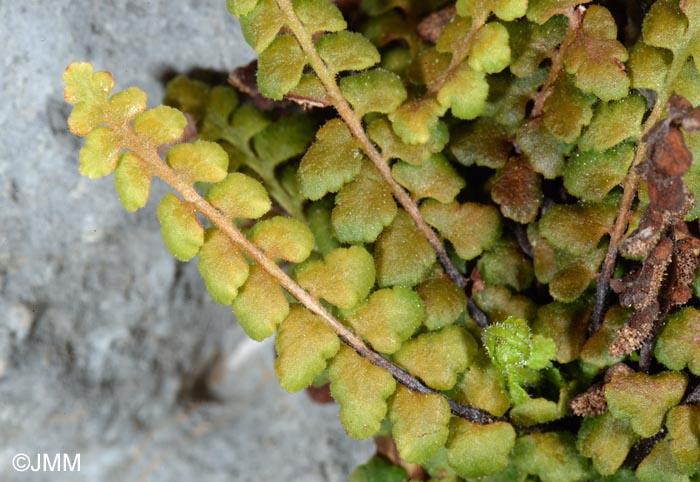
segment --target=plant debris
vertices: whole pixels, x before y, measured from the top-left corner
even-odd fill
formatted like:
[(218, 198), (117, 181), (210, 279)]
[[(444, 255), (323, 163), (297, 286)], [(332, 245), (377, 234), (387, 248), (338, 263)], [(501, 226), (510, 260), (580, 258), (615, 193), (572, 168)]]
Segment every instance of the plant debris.
[(624, 307), (633, 307), (636, 311), (619, 332), (609, 351), (612, 356), (621, 357), (643, 347), (640, 369), (647, 370), (651, 360), (651, 347), (661, 327), (662, 320), (671, 309), (687, 302), (692, 295), (691, 284), (694, 280), (700, 252), (700, 239), (691, 234), (684, 220), (695, 202), (684, 181), (683, 175), (687, 173), (692, 163), (692, 155), (685, 143), (682, 129), (688, 132), (700, 131), (700, 108), (694, 108), (686, 99), (673, 95), (668, 104), (669, 116), (655, 125), (644, 138), (648, 146), (646, 159), (637, 168), (637, 172), (647, 183), (649, 202), (642, 216), (638, 227), (622, 245), (620, 251), (626, 257), (643, 259), (641, 267), (620, 279), (611, 280), (612, 289), (619, 294), (620, 302)]

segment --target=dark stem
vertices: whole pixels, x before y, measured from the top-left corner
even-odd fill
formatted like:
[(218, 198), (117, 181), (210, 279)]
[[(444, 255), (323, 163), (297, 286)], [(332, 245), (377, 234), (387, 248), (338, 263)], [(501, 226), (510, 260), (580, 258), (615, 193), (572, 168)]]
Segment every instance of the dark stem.
[(471, 298), (468, 303), (468, 309), (471, 316), (477, 325), (482, 328), (486, 328), (491, 324), (486, 313), (481, 310)]
[(630, 450), (626, 458), (621, 467), (631, 469), (635, 469), (639, 464), (651, 451), (658, 441), (664, 438), (667, 432), (664, 427), (660, 431), (651, 437), (638, 440)]

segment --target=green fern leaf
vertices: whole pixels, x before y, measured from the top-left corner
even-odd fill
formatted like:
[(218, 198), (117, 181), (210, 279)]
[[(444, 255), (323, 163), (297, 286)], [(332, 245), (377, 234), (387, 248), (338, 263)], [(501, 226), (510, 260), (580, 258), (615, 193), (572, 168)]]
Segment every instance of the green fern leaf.
[(396, 390), (396, 383), (389, 373), (356, 354), (352, 349), (342, 345), (340, 350), (329, 366), (328, 373), (331, 383), (330, 387), (332, 396), (340, 405), (340, 419), (347, 432), (351, 437), (361, 439), (371, 436), (379, 431), (381, 423), (388, 411), (387, 400)]
[(148, 200), (150, 191), (151, 177), (145, 162), (132, 152), (125, 152), (120, 158), (115, 171), (114, 183), (121, 202), (126, 210), (132, 212), (137, 210), (145, 206)]
[(314, 247), (314, 238), (313, 234), (307, 225), (298, 220), (280, 216), (257, 222), (249, 234), (250, 239), (265, 251), (267, 255), (273, 258), (279, 258), (296, 263), (301, 263), (307, 259)]
[(194, 209), (184, 203), (174, 194), (168, 193), (163, 198), (158, 206), (157, 215), (161, 225), (161, 233), (168, 250), (174, 257), (181, 261), (187, 261), (197, 255), (204, 241), (204, 231), (197, 218)]
[(372, 294), (367, 301), (356, 309), (345, 314), (345, 318), (355, 331), (369, 341), (373, 348), (381, 353), (392, 354), (399, 350), (403, 342), (410, 338), (423, 321), (425, 314), (423, 303), (418, 294), (407, 288), (398, 286), (393, 288), (380, 289)]
[(354, 307), (366, 298), (375, 282), (375, 270), (373, 258), (363, 247), (352, 246), (348, 248), (339, 248), (332, 251), (321, 260), (308, 261), (296, 269), (295, 273), (297, 282), (303, 287), (318, 297), (322, 298), (340, 308), (349, 309)]
[(261, 217), (271, 209), (271, 202), (266, 190), (260, 182), (242, 173), (235, 172), (230, 174), (223, 180), (211, 186), (205, 197), (210, 203), (231, 218), (246, 218), (255, 219)]
[(282, 388), (289, 392), (296, 392), (310, 385), (313, 381), (326, 367), (326, 360), (334, 357), (340, 348), (340, 342), (336, 334), (324, 323), (322, 319), (300, 306), (295, 306), (290, 309), (289, 314), (280, 325), (275, 345), (278, 356), (275, 361), (275, 371), (280, 381)]
[(234, 313), (239, 323), (249, 337), (257, 341), (261, 341), (274, 333), (278, 325), (288, 316), (290, 309), (288, 300), (277, 282), (258, 265), (254, 265), (249, 268), (249, 275), (232, 305)]
[(450, 408), (444, 397), (436, 394), (421, 394), (412, 391), (403, 386), (399, 386), (392, 400), (388, 419), (393, 423), (392, 434), (402, 459), (410, 463), (422, 464), (433, 458), (446, 443), (449, 433), (448, 425), (451, 417)]

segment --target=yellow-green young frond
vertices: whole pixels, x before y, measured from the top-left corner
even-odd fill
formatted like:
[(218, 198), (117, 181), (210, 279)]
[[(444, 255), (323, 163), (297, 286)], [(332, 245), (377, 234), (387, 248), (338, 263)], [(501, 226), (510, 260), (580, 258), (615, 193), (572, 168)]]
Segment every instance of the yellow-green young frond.
[(366, 302), (353, 311), (345, 313), (345, 318), (355, 331), (369, 342), (374, 349), (382, 353), (392, 354), (398, 351), (404, 342), (411, 337), (421, 324), (425, 316), (425, 309), (422, 301), (416, 293), (408, 288), (397, 286), (398, 287), (381, 289), (373, 293)]
[(336, 192), (345, 184), (353, 179), (360, 170), (361, 162), (363, 157), (359, 145), (341, 119), (331, 119), (317, 133), (315, 142), (311, 146), (303, 157), (297, 173), (300, 191), (307, 199), (318, 200), (329, 192)]
[(321, 36), (315, 43), (316, 49), (325, 63), (332, 72), (337, 73), (349, 70), (364, 70), (374, 65), (380, 61), (381, 57), (375, 46), (365, 37), (361, 34), (344, 30), (339, 32), (331, 33)]
[(197, 255), (204, 241), (204, 230), (197, 219), (194, 209), (182, 201), (174, 194), (168, 193), (163, 198), (158, 206), (157, 215), (161, 225), (161, 233), (168, 250), (174, 257), (181, 261), (187, 261)]
[(467, 62), (463, 62), (454, 71), (439, 90), (437, 96), (439, 103), (446, 108), (450, 108), (453, 115), (458, 118), (468, 120), (473, 119), (482, 114), (486, 106), (486, 101), (489, 91), (489, 85), (486, 80), (485, 73), (472, 69)]
[(427, 222), (434, 227), (453, 244), (458, 255), (467, 261), (479, 255), (484, 250), (493, 246), (500, 236), (501, 232), (501, 223), (498, 209), (493, 206), (473, 203), (466, 203), (460, 206), (456, 201), (449, 204), (444, 204), (429, 199), (422, 203), (420, 210)]
[(204, 243), (201, 248), (198, 257), (198, 269), (213, 300), (222, 305), (231, 305), (238, 294), (238, 289), (248, 280), (249, 270), (248, 263), (240, 251), (227, 236), (217, 228), (209, 228), (205, 233)]
[(73, 62), (66, 69), (63, 75), (64, 89), (64, 99), (70, 104), (75, 105), (68, 120), (70, 130), (74, 135), (85, 136), (104, 120), (104, 109), (109, 95), (114, 87), (114, 79), (109, 72), (102, 71), (94, 73), (92, 64)]
[(338, 248), (332, 251), (321, 260), (311, 260), (299, 266), (295, 272), (297, 282), (303, 287), (316, 296), (323, 299), (340, 308), (345, 309), (353, 308), (366, 298), (375, 282), (375, 269), (373, 257), (363, 247), (352, 246), (348, 248)]
[(300, 306), (293, 306), (280, 326), (275, 345), (278, 356), (275, 361), (275, 371), (279, 379), (281, 387), (289, 392), (296, 392), (310, 385), (313, 381), (326, 367), (327, 360), (335, 356), (340, 348), (340, 342), (338, 336), (326, 325), (322, 319)]
[(332, 396), (340, 406), (340, 419), (347, 432), (351, 437), (361, 439), (374, 435), (380, 428), (381, 422), (388, 412), (387, 399), (396, 391), (396, 382), (389, 372), (372, 364), (358, 355), (350, 348), (343, 346), (330, 364), (328, 372), (331, 383), (330, 387)]
[(233, 311), (240, 325), (251, 338), (257, 341), (261, 341), (274, 333), (278, 325), (288, 316), (290, 308), (286, 297), (282, 289), (277, 282), (258, 265), (252, 265), (250, 269), (248, 278), (233, 303)]
[(280, 35), (274, 39), (266, 49), (260, 53), (258, 60), (257, 81), (259, 91), (268, 98), (279, 100), (299, 83), (306, 61), (306, 57), (296, 39), (290, 35)]
[(501, 71), (509, 65), (511, 58), (511, 51), (509, 45), (509, 36), (508, 31), (504, 25), (498, 22), (490, 22), (481, 27), (477, 32), (470, 47), (470, 52), (468, 60), (468, 64), (473, 70), (488, 73), (496, 73)]
[(392, 167), (392, 175), (396, 181), (411, 192), (415, 200), (429, 197), (444, 203), (450, 203), (466, 185), (464, 180), (451, 165), (443, 154), (434, 154), (420, 165), (416, 166), (403, 162), (397, 162)]
[(528, 0), (494, 0), (490, 8), (495, 15), (502, 20), (507, 21), (511, 21), (524, 16), (526, 13), (528, 5)]
[(90, 178), (99, 178), (108, 175), (116, 168), (120, 154), (124, 146), (119, 135), (110, 128), (103, 126), (97, 126), (87, 134), (85, 146), (80, 151), (79, 157), (80, 161), (80, 174)]
[(258, 222), (252, 229), (249, 236), (251, 240), (265, 251), (270, 258), (279, 258), (296, 263), (300, 263), (306, 260), (310, 255), (315, 243), (313, 234), (307, 225), (298, 220), (280, 216)]
[(258, 0), (254, 8), (240, 18), (241, 29), (244, 37), (248, 44), (259, 54), (265, 50), (275, 38), (284, 24), (284, 17), (275, 0)]
[(390, 224), (396, 215), (397, 208), (390, 191), (376, 168), (366, 160), (360, 172), (354, 180), (344, 186), (336, 196), (335, 201), (336, 205), (332, 212), (332, 223), (336, 237), (341, 243), (369, 243), (374, 242), (383, 229)]
[(135, 132), (147, 143), (152, 147), (156, 147), (166, 143), (174, 142), (178, 140), (182, 137), (187, 121), (183, 113), (178, 110), (171, 107), (161, 105), (155, 108), (146, 111), (138, 115), (134, 120), (133, 127)]
[(319, 32), (334, 32), (343, 30), (347, 28), (347, 24), (341, 12), (335, 4), (328, 0), (293, 0), (293, 9), (310, 35)]
[(183, 174), (189, 179), (193, 181), (212, 183), (221, 181), (227, 176), (229, 160), (228, 155), (224, 149), (217, 143), (202, 140), (198, 140), (193, 143), (184, 143), (173, 146), (168, 152), (166, 159), (169, 166)]
[(448, 390), (454, 387), (458, 378), (465, 372), (478, 350), (478, 345), (471, 335), (462, 328), (455, 325), (450, 325), (438, 331), (425, 333), (404, 343), (394, 357), (395, 362), (418, 377), (430, 387), (439, 390)]
[(226, 6), (231, 15), (238, 17), (245, 15), (255, 8), (259, 0), (226, 0)]
[(397, 109), (407, 99), (407, 92), (400, 77), (392, 72), (379, 68), (347, 76), (340, 80), (340, 88), (343, 95), (350, 103), (358, 116), (363, 116), (367, 113), (374, 112), (388, 114)]
[(462, 476), (467, 478), (484, 476), (494, 474), (506, 468), (508, 464), (508, 457), (515, 444), (516, 433), (512, 426), (505, 422), (498, 422), (482, 425), (454, 417), (450, 424), (450, 434), (447, 443), (447, 459), (450, 466)]
[(144, 207), (148, 201), (151, 181), (151, 175), (145, 162), (132, 152), (125, 152), (120, 158), (115, 171), (114, 183), (121, 202), (125, 209), (132, 212)]
[[(389, 115), (393, 130), (401, 139), (405, 143), (411, 145), (428, 143), (438, 128), (439, 124), (439, 118), (444, 115), (449, 106), (442, 104), (431, 98), (415, 100), (407, 102)], [(410, 159), (400, 158), (410, 163)]]
[(207, 193), (206, 198), (209, 202), (231, 218), (244, 218), (255, 219), (261, 217), (271, 209), (271, 201), (263, 185), (258, 181), (242, 173), (236, 172), (230, 174), (223, 180), (212, 186)]
[(423, 464), (435, 456), (446, 443), (449, 433), (448, 425), (451, 417), (450, 407), (446, 399), (438, 394), (423, 394), (414, 392), (403, 386), (399, 386), (391, 401), (389, 415), (389, 420), (393, 423), (392, 434), (402, 459), (411, 463)]
[(135, 87), (131, 87), (115, 94), (110, 99), (105, 114), (109, 122), (115, 124), (122, 124), (127, 122), (145, 110), (147, 101), (147, 94), (140, 89)]
[(400, 210), (394, 220), (382, 233), (377, 240), (374, 249), (374, 253), (376, 264), (378, 286), (385, 287), (396, 285), (413, 286), (422, 281), (436, 261), (436, 253), (420, 232), (411, 218), (405, 211)]

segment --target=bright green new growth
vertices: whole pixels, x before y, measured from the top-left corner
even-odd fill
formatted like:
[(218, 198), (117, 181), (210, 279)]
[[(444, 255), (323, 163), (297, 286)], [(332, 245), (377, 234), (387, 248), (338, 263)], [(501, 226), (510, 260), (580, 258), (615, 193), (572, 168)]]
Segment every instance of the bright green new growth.
[[(166, 248), (180, 261), (195, 258), (212, 300), (231, 307), (246, 334), (259, 341), (277, 333), (275, 370), (284, 389), (294, 392), (327, 377), (347, 432), (357, 439), (390, 431), (402, 460), (375, 458), (354, 472), (350, 481), (407, 481), (417, 462), (433, 481), (691, 481), (698, 478), (700, 450), (696, 388), (700, 367), (697, 310), (687, 305), (677, 310), (663, 290), (650, 297), (661, 305), (656, 343), (628, 356), (612, 357), (608, 348), (636, 312), (609, 294), (601, 328), (589, 335), (589, 322), (610, 277), (600, 266), (613, 252), (614, 277), (631, 284), (637, 272), (651, 269), (644, 254), (614, 263), (626, 223), (630, 234), (653, 202), (646, 153), (655, 148), (675, 151), (685, 146), (660, 144), (651, 129), (671, 111), (666, 102), (674, 93), (700, 104), (700, 2), (656, 0), (646, 12), (626, 1), (613, 16), (600, 2), (560, 0), (457, 0), (452, 11), (446, 1), (362, 0), (358, 7), (322, 0), (226, 0), (228, 11), (239, 17), (244, 37), (258, 53), (257, 91), (280, 104), (244, 95), (229, 86), (212, 86), (180, 76), (167, 85), (166, 105), (146, 110), (146, 94), (134, 87), (112, 95), (114, 79), (86, 64), (71, 64), (64, 75), (66, 100), (75, 106), (68, 121), (71, 132), (87, 138), (80, 155), (80, 173), (93, 179), (115, 173), (115, 188), (124, 207), (131, 212), (147, 205), (152, 177), (160, 177), (175, 190), (160, 201), (157, 211)], [(686, 269), (679, 247), (698, 231), (679, 220), (697, 220), (696, 202), (687, 213), (663, 212), (660, 233), (675, 242), (662, 283)], [(698, 133), (683, 132), (693, 161), (684, 179), (687, 191), (696, 196), (700, 180)], [(620, 374), (606, 371), (622, 359), (633, 372)], [(575, 406), (590, 409), (577, 429)], [(644, 373), (643, 362), (654, 353), (651, 374)], [(653, 436), (647, 453), (637, 441)], [(698, 279), (684, 287), (698, 296)]]

